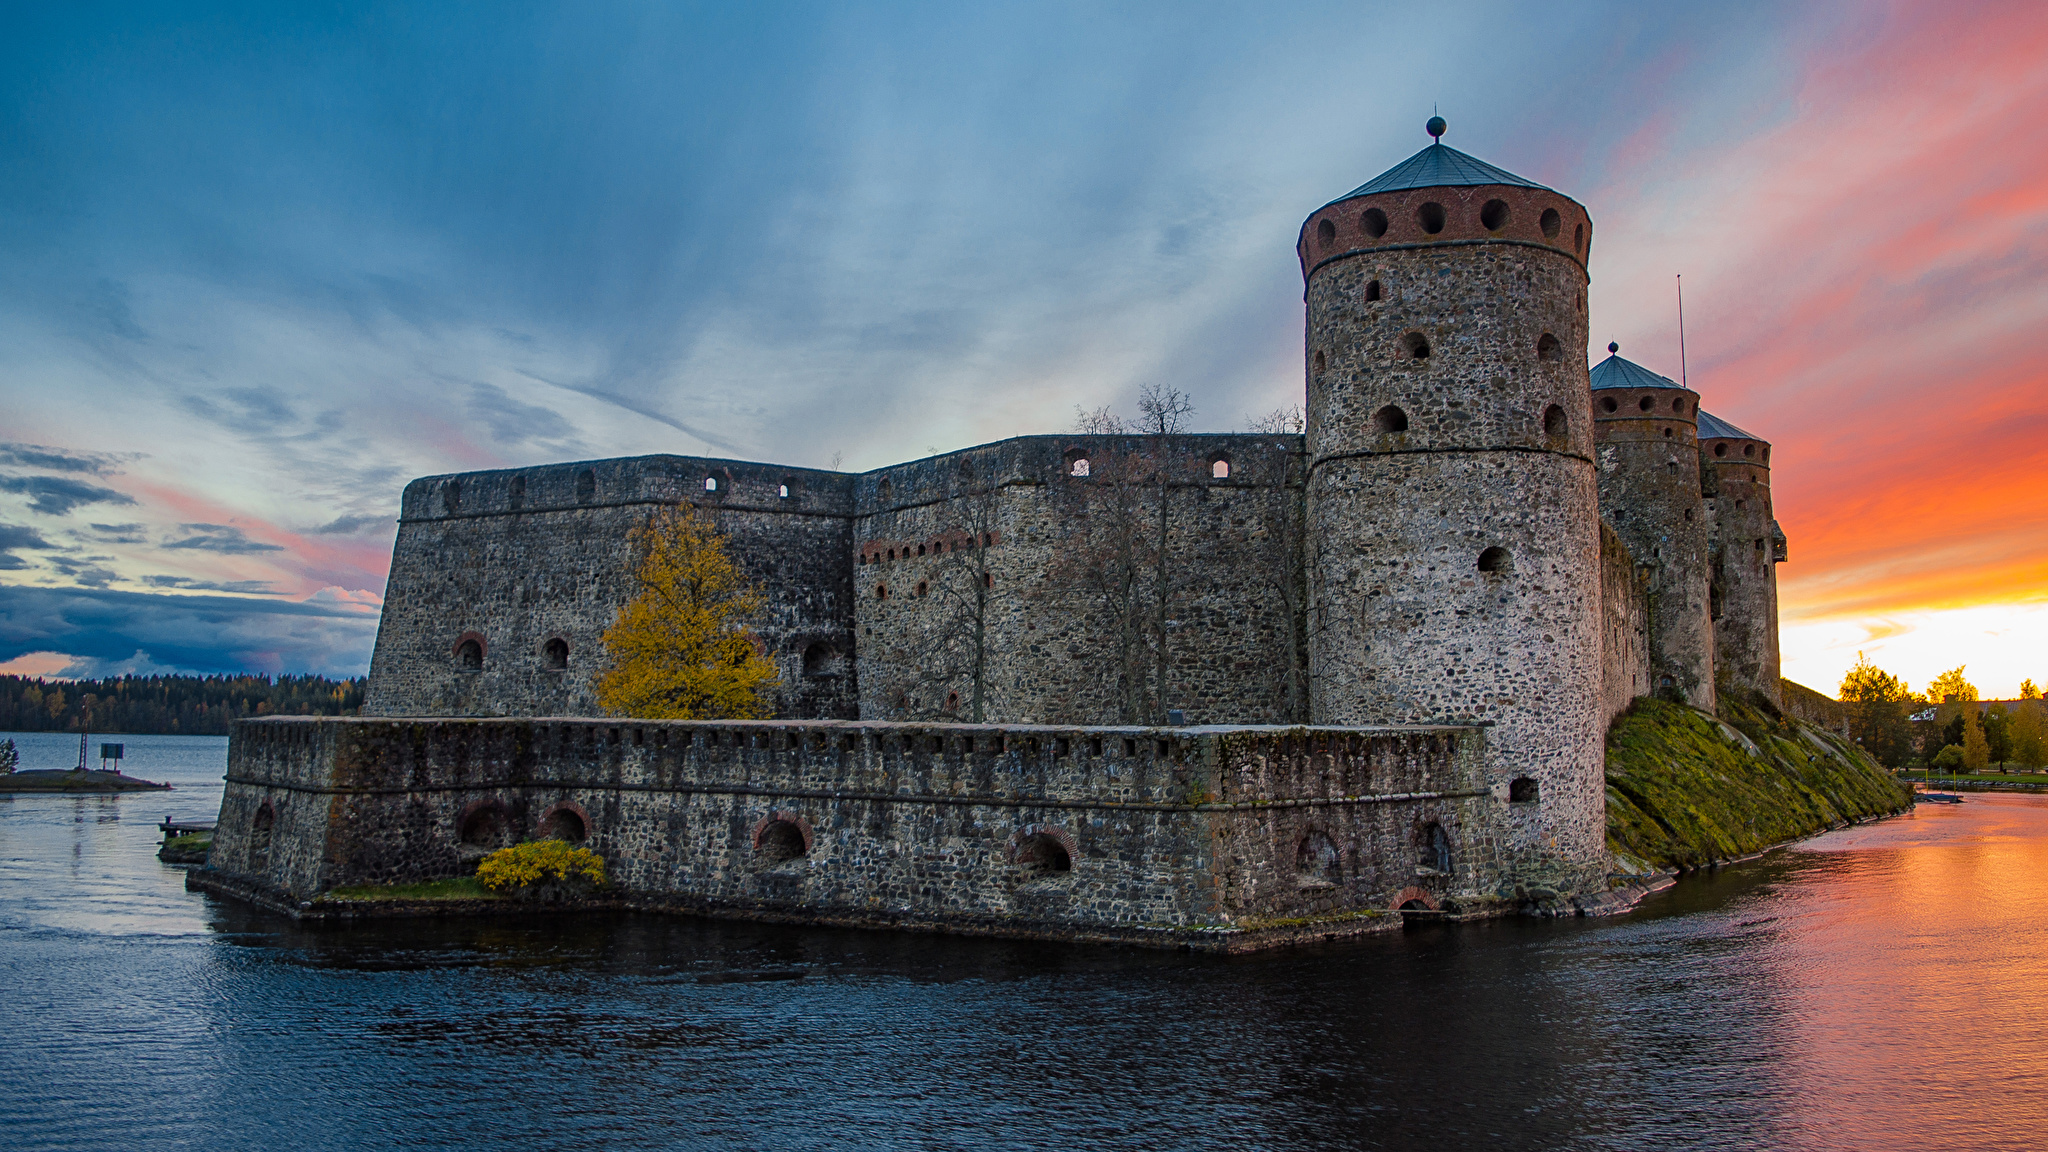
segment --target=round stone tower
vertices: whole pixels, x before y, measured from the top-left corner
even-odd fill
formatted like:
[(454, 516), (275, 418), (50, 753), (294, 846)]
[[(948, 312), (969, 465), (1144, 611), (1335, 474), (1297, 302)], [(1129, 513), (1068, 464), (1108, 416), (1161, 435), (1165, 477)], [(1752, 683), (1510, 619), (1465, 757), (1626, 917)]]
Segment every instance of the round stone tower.
[(1787, 543), (1773, 516), (1770, 481), (1770, 444), (1707, 413), (1700, 412), (1698, 422), (1712, 556), (1712, 600), (1717, 669), (1724, 680), (1756, 690), (1775, 704), (1781, 704), (1779, 628), (1775, 565), (1787, 559)]
[(1713, 634), (1709, 611), (1711, 576), (1708, 521), (1704, 506), (1698, 436), (1698, 395), (1682, 385), (1619, 356), (1617, 344), (1608, 345), (1610, 355), (1590, 372), (1601, 515), (1629, 547), (1647, 593), (1649, 658), (1654, 692), (1711, 711), (1715, 702)]
[(1599, 541), (1586, 346), (1585, 290), (1592, 224), (1582, 206), (1565, 196), (1438, 143), (1307, 217), (1297, 247), (1306, 284), (1307, 455), (1305, 562), (1310, 604), (1311, 713), (1317, 723), (1489, 723), (1487, 782), (1506, 810), (1502, 862), (1530, 887), (1591, 884), (1605, 872)]

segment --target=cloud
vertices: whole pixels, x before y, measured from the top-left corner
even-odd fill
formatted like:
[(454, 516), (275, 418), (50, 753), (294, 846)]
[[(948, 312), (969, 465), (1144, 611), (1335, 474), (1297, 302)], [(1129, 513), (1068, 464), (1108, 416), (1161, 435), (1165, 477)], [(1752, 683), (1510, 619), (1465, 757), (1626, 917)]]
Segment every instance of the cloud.
[(63, 477), (34, 475), (25, 477), (0, 477), (0, 490), (30, 496), (30, 509), (45, 515), (62, 515), (83, 504), (98, 503), (132, 505), (136, 503), (133, 498), (116, 490)]
[(51, 555), (46, 561), (52, 569), (82, 585), (89, 587), (105, 587), (119, 578), (118, 573), (105, 565), (114, 562), (115, 558), (107, 555), (79, 556), (71, 555)]
[(141, 582), (152, 587), (174, 589), (202, 590), (244, 594), (268, 594), (274, 591), (271, 581), (255, 580), (212, 582), (171, 575), (150, 575), (142, 578)]
[(283, 546), (248, 539), (244, 531), (235, 526), (203, 523), (187, 523), (179, 526), (191, 534), (179, 540), (167, 542), (162, 546), (167, 549), (186, 549), (207, 551), (225, 554), (244, 554), (285, 551)]
[(0, 463), (26, 467), (104, 475), (119, 471), (118, 465), (140, 457), (138, 453), (115, 453), (81, 452), (48, 446), (18, 443), (0, 443)]
[(502, 444), (519, 444), (529, 442), (560, 442), (572, 440), (575, 430), (571, 424), (551, 408), (523, 403), (513, 398), (500, 387), (477, 382), (470, 387), (470, 413), (488, 428), (493, 439)]
[(35, 530), (24, 526), (0, 523), (0, 570), (19, 570), (30, 566), (28, 562), (11, 554), (18, 549), (49, 549), (54, 547)]
[(345, 515), (317, 528), (311, 529), (309, 534), (318, 535), (351, 535), (372, 527), (380, 528), (390, 526), (395, 518), (389, 514), (379, 515)]
[(132, 660), (139, 651), (160, 665), (203, 673), (298, 672), (337, 676), (360, 675), (366, 670), (379, 618), (373, 609), (334, 600), (300, 602), (75, 588), (57, 589), (0, 586), (0, 664), (36, 652), (60, 652), (79, 660)]
[(148, 542), (144, 525), (137, 523), (111, 524), (92, 523), (88, 525), (88, 529), (100, 542), (112, 544), (139, 544)]

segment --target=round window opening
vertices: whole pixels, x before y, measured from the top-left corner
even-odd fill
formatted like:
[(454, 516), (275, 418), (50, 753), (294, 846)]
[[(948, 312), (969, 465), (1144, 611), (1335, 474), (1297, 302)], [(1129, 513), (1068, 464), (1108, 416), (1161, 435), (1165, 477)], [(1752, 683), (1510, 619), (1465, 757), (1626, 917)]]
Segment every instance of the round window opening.
[(1318, 223), (1317, 228), (1318, 239), (1321, 246), (1326, 249), (1333, 245), (1336, 235), (1336, 229), (1334, 223), (1326, 218)]
[(1539, 222), (1541, 230), (1546, 239), (1556, 239), (1561, 229), (1561, 217), (1555, 208), (1547, 208), (1541, 215)]
[(1494, 199), (1486, 202), (1481, 209), (1480, 217), (1483, 227), (1489, 231), (1498, 231), (1507, 225), (1511, 215), (1509, 207), (1505, 201)]
[(1613, 397), (1603, 397), (1600, 403), (1602, 411), (1606, 413), (1615, 413), (1618, 409), (1618, 403)]
[(1446, 224), (1446, 211), (1443, 205), (1434, 201), (1425, 203), (1418, 208), (1417, 213), (1418, 222), (1426, 234), (1435, 235), (1443, 231)]
[(1385, 235), (1390, 224), (1385, 213), (1377, 208), (1369, 208), (1361, 216), (1361, 226), (1364, 233), (1370, 238), (1377, 239)]
[(1729, 446), (1725, 443), (1717, 443), (1714, 447), (1714, 455), (1717, 457), (1725, 457)]
[(1645, 396), (1640, 398), (1638, 406), (1641, 411), (1648, 412), (1654, 407), (1654, 398), (1649, 396)]

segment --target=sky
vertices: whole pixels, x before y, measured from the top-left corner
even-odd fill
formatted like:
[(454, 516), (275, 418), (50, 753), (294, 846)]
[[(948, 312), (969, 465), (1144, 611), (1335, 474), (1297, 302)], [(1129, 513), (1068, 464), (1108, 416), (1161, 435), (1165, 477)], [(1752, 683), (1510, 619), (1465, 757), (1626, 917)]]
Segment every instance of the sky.
[(1302, 399), (1302, 292), (1292, 244), (1307, 213), (1415, 152), (1433, 109), (1450, 121), (1447, 143), (1575, 197), (1593, 217), (1592, 343), (1680, 376), (1674, 277), (1685, 277), (1685, 376), (1711, 412), (1773, 442), (1774, 499), (1792, 556), (1780, 569), (1786, 676), (1831, 692), (1860, 650), (1917, 688), (1957, 663), (1988, 697), (2048, 680), (2048, 368), (2048, 6), (1864, 2), (1810, 4), (1332, 5), (0, 4), (0, 670), (70, 676), (162, 671), (362, 674), (373, 643), (402, 484), (418, 475), (664, 451), (857, 470), (1072, 423), (1076, 406), (1126, 408), (1152, 382), (1188, 392), (1200, 430), (1225, 430)]

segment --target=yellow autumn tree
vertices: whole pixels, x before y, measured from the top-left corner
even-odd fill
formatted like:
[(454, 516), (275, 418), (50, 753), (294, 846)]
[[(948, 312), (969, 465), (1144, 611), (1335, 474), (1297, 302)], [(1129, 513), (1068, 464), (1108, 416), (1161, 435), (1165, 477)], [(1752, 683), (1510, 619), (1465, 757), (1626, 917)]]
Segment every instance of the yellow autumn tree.
[(634, 535), (639, 590), (602, 637), (608, 663), (594, 683), (599, 703), (609, 714), (652, 719), (762, 718), (769, 714), (764, 692), (777, 679), (777, 671), (745, 624), (764, 606), (760, 593), (743, 578), (725, 550), (721, 534), (691, 508), (661, 508)]

